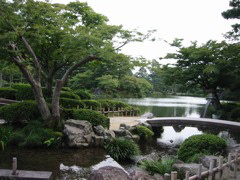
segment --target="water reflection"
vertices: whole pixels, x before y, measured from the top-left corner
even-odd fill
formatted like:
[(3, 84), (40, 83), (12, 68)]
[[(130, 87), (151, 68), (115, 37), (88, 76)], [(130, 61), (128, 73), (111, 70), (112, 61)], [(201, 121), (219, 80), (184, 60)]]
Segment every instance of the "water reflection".
[(200, 117), (203, 110), (203, 108), (206, 103), (206, 99), (204, 98), (195, 97), (177, 96), (170, 96), (172, 97), (154, 98), (144, 98), (140, 99), (136, 98), (124, 99), (120, 99), (132, 105), (134, 105), (140, 108), (141, 113), (144, 113), (149, 112), (153, 113), (155, 117), (177, 117), (175, 116), (182, 117)]

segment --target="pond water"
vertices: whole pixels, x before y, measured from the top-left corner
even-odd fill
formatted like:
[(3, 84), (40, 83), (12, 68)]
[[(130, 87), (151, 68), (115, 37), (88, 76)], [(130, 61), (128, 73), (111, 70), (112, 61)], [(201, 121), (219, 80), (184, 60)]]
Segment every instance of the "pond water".
[[(74, 149), (59, 149), (55, 150), (35, 149), (17, 149), (11, 148), (4, 151), (0, 151), (0, 169), (11, 168), (12, 157), (18, 157), (18, 169), (45, 171), (52, 171), (55, 179), (61, 180), (74, 179), (79, 179), (83, 177), (87, 177), (90, 171), (88, 168), (104, 160), (106, 155), (104, 150), (100, 148)], [(204, 107), (206, 100), (203, 98), (176, 96), (171, 97), (157, 98), (131, 99), (121, 99), (124, 101), (139, 107), (142, 113), (146, 113), (148, 112), (153, 113), (155, 117), (173, 116), (200, 117)], [(206, 133), (212, 133), (228, 139), (228, 142), (232, 144), (240, 143), (238, 133), (231, 130), (223, 129), (218, 129), (211, 127), (189, 127), (177, 126), (171, 127), (163, 127), (163, 133), (158, 135), (146, 143), (140, 143), (140, 147), (142, 155), (150, 154), (155, 151), (167, 153), (170, 147), (174, 147), (188, 137), (192, 135)], [(131, 162), (123, 162), (122, 165), (129, 171), (135, 164)]]

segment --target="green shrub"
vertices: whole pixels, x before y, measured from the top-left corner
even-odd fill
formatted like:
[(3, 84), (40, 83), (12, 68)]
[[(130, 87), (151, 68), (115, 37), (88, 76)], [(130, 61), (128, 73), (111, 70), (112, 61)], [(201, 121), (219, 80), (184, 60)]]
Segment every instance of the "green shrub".
[(11, 127), (1, 126), (0, 131), (0, 150), (4, 150), (7, 145), (9, 142), (10, 136), (12, 132), (12, 128)]
[(101, 104), (101, 107), (104, 108), (112, 108), (110, 109), (115, 108), (127, 108), (132, 107), (126, 103), (125, 103), (121, 101), (114, 100), (104, 99), (100, 99), (98, 100)]
[(146, 139), (152, 137), (154, 134), (154, 132), (148, 128), (144, 126), (136, 126), (136, 133), (141, 137), (139, 138)]
[(5, 106), (0, 107), (0, 117), (4, 119), (9, 122), (13, 123), (17, 123), (22, 121), (23, 120), (31, 121), (32, 120), (39, 119), (41, 116), (36, 103), (35, 101), (23, 101), (25, 102), (21, 102), (15, 103)]
[(86, 109), (64, 109), (62, 113), (64, 119), (69, 119), (84, 120), (88, 121), (94, 126), (102, 125), (103, 127), (108, 128), (109, 128), (110, 125), (109, 118), (98, 112), (92, 110)]
[(10, 142), (13, 145), (30, 148), (35, 148), (44, 146), (48, 147), (50, 146), (57, 147), (61, 145), (62, 133), (58, 132), (54, 132), (52, 129), (48, 129), (44, 128), (42, 123), (37, 121), (32, 121), (26, 126), (22, 129), (15, 132), (11, 135)]
[(240, 107), (239, 106), (235, 108), (230, 112), (230, 114), (231, 120), (235, 121), (240, 122)]
[(92, 97), (92, 95), (88, 92), (85, 90), (75, 90), (74, 93), (78, 95), (81, 99), (91, 99)]
[(169, 173), (170, 174), (173, 169), (172, 166), (176, 161), (174, 158), (164, 158), (160, 161), (156, 160), (144, 160), (140, 162), (140, 167), (152, 174), (152, 175), (156, 173), (163, 175), (166, 173)]
[(20, 84), (14, 84), (12, 87), (12, 88), (17, 90), (16, 95), (16, 99), (19, 100), (33, 100), (35, 99), (34, 94), (32, 88), (30, 84), (22, 84), (18, 83)]
[(62, 87), (62, 91), (64, 91), (71, 92), (72, 91), (71, 88), (67, 87)]
[(72, 92), (65, 91), (61, 91), (60, 97), (62, 98), (66, 98), (80, 100), (80, 97), (76, 94)]
[(182, 143), (178, 151), (178, 157), (181, 161), (182, 160), (187, 162), (192, 159), (190, 158), (196, 154), (202, 153), (210, 155), (211, 154), (222, 154), (224, 151), (227, 145), (225, 140), (215, 135), (207, 134), (203, 134), (199, 135), (195, 135), (188, 138)]
[(133, 156), (138, 155), (139, 155), (139, 149), (138, 145), (131, 140), (120, 138), (114, 138), (116, 139), (112, 139), (111, 141), (104, 145), (104, 147), (106, 151), (111, 157), (117, 161), (122, 160), (128, 159)]
[(2, 98), (14, 100), (16, 99), (16, 93), (17, 91), (16, 90), (12, 88), (8, 88), (4, 87), (5, 88), (0, 88), (0, 98)]
[(99, 102), (95, 100), (82, 100), (84, 104), (85, 104), (87, 109), (90, 109), (92, 107), (93, 110), (96, 110), (100, 108), (101, 106), (100, 102)]
[(76, 108), (83, 108), (85, 107), (85, 103), (82, 101), (74, 99), (64, 98), (60, 98), (59, 100), (59, 104), (64, 108), (69, 108), (67, 109)]

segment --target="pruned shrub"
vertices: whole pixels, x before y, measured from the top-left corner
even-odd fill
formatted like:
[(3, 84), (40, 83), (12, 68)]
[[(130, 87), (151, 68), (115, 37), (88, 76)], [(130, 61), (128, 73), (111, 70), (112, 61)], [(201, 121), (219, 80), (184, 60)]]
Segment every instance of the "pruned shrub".
[(240, 107), (239, 106), (235, 108), (230, 112), (230, 114), (231, 120), (235, 121), (240, 122)]
[(12, 132), (12, 128), (11, 127), (3, 126), (0, 128), (0, 150), (4, 150), (8, 144), (9, 142), (10, 136)]
[(63, 137), (62, 133), (58, 132), (55, 132), (51, 129), (44, 128), (42, 123), (38, 121), (32, 121), (26, 126), (24, 128), (13, 133), (12, 134), (10, 138), (10, 143), (13, 145), (23, 147), (31, 148), (44, 147), (42, 146), (48, 147), (52, 146), (53, 147), (57, 147), (61, 145), (62, 135)]
[(82, 101), (86, 106), (87, 110), (88, 109), (92, 108), (92, 110), (96, 110), (100, 108), (101, 106), (100, 102), (99, 102), (95, 100), (82, 100)]
[(5, 106), (0, 107), (0, 117), (11, 123), (18, 123), (23, 121), (21, 120), (25, 120), (29, 121), (37, 119), (39, 119), (41, 116), (36, 103), (35, 101), (23, 101), (25, 102), (21, 102), (15, 103)]
[(178, 158), (186, 162), (190, 161), (192, 156), (193, 156), (196, 154), (205, 153), (203, 154), (209, 155), (216, 154), (220, 154), (224, 153), (225, 149), (227, 145), (225, 140), (215, 135), (209, 134), (202, 134), (200, 135), (195, 135), (188, 138), (181, 144), (179, 149), (178, 152)]
[(64, 98), (60, 98), (59, 100), (59, 104), (64, 108), (72, 109), (73, 108), (83, 108), (85, 107), (85, 103), (83, 101), (75, 99)]
[(2, 98), (14, 100), (16, 99), (16, 94), (17, 90), (12, 88), (2, 87), (4, 88), (0, 88), (0, 98)]
[(32, 88), (30, 84), (25, 84), (17, 83), (19, 84), (14, 84), (12, 87), (12, 88), (17, 90), (16, 95), (16, 99), (19, 100), (33, 100), (35, 99), (34, 94)]
[(65, 119), (69, 119), (84, 120), (88, 121), (94, 126), (102, 125), (103, 127), (108, 128), (109, 128), (110, 124), (109, 118), (98, 112), (92, 110), (86, 109), (64, 109), (62, 113), (62, 114)]
[(60, 97), (62, 98), (66, 98), (80, 100), (80, 97), (76, 94), (72, 92), (66, 91), (61, 91)]
[(101, 104), (101, 107), (104, 108), (112, 108), (110, 109), (115, 108), (127, 108), (132, 107), (126, 103), (125, 103), (121, 101), (114, 100), (104, 99), (100, 99), (98, 100)]
[(119, 161), (131, 158), (132, 156), (139, 155), (139, 148), (137, 144), (131, 140), (120, 138), (116, 138), (114, 139), (113, 139), (109, 142), (104, 145), (104, 147), (107, 153), (108, 154), (114, 159), (117, 161)]
[(157, 160), (144, 160), (140, 162), (140, 167), (145, 170), (149, 172), (149, 173), (153, 175), (153, 174), (157, 173), (163, 175), (166, 173), (168, 173), (170, 174), (173, 169), (172, 166), (176, 161), (176, 159), (168, 157), (166, 157), (160, 160), (161, 161)]
[(152, 137), (154, 134), (154, 132), (148, 128), (144, 126), (136, 126), (136, 134), (137, 134), (141, 137), (139, 138), (146, 139)]
[(75, 90), (74, 93), (78, 95), (80, 98), (84, 100), (85, 99), (91, 99), (92, 97), (92, 96), (88, 91), (84, 90)]

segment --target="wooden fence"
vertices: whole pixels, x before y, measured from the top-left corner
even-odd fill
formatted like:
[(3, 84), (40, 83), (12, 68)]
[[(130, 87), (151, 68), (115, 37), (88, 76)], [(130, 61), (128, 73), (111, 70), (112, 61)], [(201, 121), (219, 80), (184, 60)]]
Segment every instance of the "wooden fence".
[[(217, 164), (216, 159), (212, 159), (210, 162), (210, 165), (209, 170), (205, 171), (202, 171), (202, 164), (199, 164), (198, 171), (196, 175), (194, 175), (190, 176), (190, 172), (188, 171), (187, 170), (185, 176), (184, 180), (206, 180), (204, 179), (211, 180), (224, 180), (236, 179), (236, 180), (240, 179), (240, 177), (237, 177), (238, 164), (240, 159), (239, 154), (237, 151), (234, 155), (230, 153), (228, 154), (228, 158), (226, 163), (223, 163), (223, 158), (221, 155), (218, 159), (218, 163)], [(177, 175), (179, 174), (175, 171), (173, 172), (170, 173), (172, 174), (164, 174), (164, 180), (177, 180)]]

